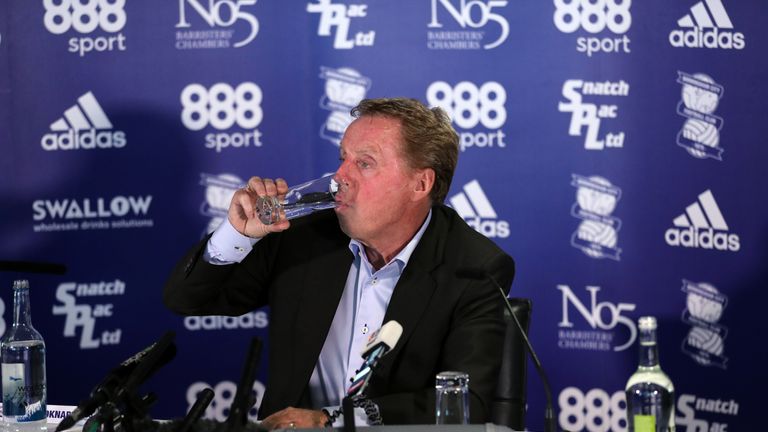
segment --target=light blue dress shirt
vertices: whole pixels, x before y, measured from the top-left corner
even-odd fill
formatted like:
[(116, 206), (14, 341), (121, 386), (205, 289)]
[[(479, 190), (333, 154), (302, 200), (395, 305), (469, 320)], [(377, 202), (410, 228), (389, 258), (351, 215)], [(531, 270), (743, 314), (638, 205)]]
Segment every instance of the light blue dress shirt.
[[(349, 248), (355, 258), (350, 268), (342, 296), (310, 381), (309, 388), (313, 406), (318, 409), (322, 407), (332, 411), (339, 407), (352, 378), (363, 362), (361, 352), (371, 332), (380, 328), (394, 288), (431, 219), (431, 209), (427, 218), (414, 236), (402, 250), (379, 270), (375, 270), (369, 261), (362, 244), (356, 240), (350, 240)], [(205, 260), (213, 264), (224, 265), (242, 261), (258, 240), (239, 234), (226, 219), (209, 240), (204, 256)], [(356, 425), (367, 425), (367, 417), (362, 409), (355, 408)], [(338, 419), (334, 426), (344, 424)]]
[[(425, 221), (419, 230), (404, 248), (391, 260), (379, 270), (374, 270), (366, 255), (363, 245), (355, 239), (351, 240), (349, 247), (355, 258), (349, 271), (344, 290), (309, 384), (310, 393), (313, 405), (330, 409), (339, 407), (353, 376), (363, 363), (361, 352), (366, 343), (370, 333), (380, 328), (394, 288), (431, 219), (431, 210)], [(362, 419), (356, 419), (356, 423), (366, 424), (367, 417), (362, 412)], [(356, 409), (356, 415), (363, 411)]]

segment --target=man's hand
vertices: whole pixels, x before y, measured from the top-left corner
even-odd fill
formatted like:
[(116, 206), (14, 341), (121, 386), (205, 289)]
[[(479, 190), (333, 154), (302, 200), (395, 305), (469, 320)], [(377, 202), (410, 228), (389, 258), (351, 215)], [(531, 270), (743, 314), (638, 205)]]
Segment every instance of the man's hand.
[(289, 221), (285, 219), (270, 225), (264, 225), (259, 219), (256, 209), (256, 203), (259, 196), (276, 196), (281, 200), (289, 189), (284, 179), (271, 180), (252, 176), (245, 187), (236, 191), (232, 199), (228, 212), (228, 219), (232, 226), (239, 232), (244, 235), (255, 238), (261, 238), (272, 232), (285, 231), (290, 225)]
[(310, 410), (288, 407), (269, 416), (262, 421), (261, 425), (271, 430), (283, 428), (285, 429), (298, 428), (321, 428), (325, 426), (329, 418), (323, 411)]

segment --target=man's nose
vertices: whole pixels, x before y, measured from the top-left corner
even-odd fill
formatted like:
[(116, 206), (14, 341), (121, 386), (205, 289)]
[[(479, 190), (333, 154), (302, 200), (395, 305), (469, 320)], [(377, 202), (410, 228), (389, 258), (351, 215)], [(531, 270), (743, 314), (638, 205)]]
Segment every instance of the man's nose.
[(348, 162), (345, 160), (346, 161), (342, 161), (337, 170), (334, 176), (334, 179), (340, 184), (346, 184), (347, 182), (347, 173), (348, 169), (347, 166)]

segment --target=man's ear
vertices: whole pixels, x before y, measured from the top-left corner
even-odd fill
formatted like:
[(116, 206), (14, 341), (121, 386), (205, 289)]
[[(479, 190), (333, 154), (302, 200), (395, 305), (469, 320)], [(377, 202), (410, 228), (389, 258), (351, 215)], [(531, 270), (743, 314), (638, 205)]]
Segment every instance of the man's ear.
[(428, 198), (434, 186), (435, 180), (435, 173), (433, 169), (429, 168), (417, 170), (415, 179), (416, 181), (414, 191), (414, 197), (416, 201), (424, 198)]

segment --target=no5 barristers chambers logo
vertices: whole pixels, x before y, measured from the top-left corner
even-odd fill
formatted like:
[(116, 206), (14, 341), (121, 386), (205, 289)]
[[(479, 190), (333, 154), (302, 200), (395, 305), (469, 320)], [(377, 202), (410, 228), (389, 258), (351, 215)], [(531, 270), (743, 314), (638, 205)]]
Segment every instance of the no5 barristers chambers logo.
[(476, 50), (483, 49), (487, 50), (497, 48), (507, 40), (509, 33), (509, 22), (500, 12), (508, 5), (508, 0), (462, 0), (458, 1), (450, 0), (431, 0), (430, 18), (427, 34), (427, 45), (428, 49), (447, 50)]
[(195, 49), (239, 48), (247, 45), (255, 39), (259, 31), (259, 22), (250, 7), (256, 4), (258, 0), (179, 0), (179, 19), (175, 26), (177, 30), (175, 47), (180, 50)]
[[(558, 325), (558, 347), (562, 349), (598, 351), (612, 351), (616, 352), (628, 349), (635, 342), (637, 335), (637, 330), (634, 318), (629, 316), (626, 312), (632, 312), (636, 309), (636, 305), (631, 303), (613, 303), (609, 301), (598, 301), (599, 286), (587, 286), (585, 290), (589, 292), (589, 301), (583, 303), (569, 285), (561, 284), (556, 287), (562, 294), (562, 318)], [(588, 325), (590, 329), (584, 329), (584, 322)], [(570, 315), (571, 310), (577, 312)]]

